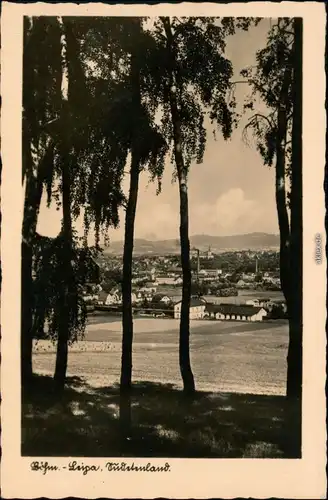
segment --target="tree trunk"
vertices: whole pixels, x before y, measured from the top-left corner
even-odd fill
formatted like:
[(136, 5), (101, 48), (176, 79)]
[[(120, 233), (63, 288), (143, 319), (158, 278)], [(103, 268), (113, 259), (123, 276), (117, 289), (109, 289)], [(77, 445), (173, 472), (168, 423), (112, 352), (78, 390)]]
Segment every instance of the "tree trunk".
[[(132, 286), (132, 276), (133, 254), (135, 220), (137, 204), (141, 160), (139, 144), (139, 137), (140, 131), (138, 127), (139, 116), (141, 112), (141, 97), (139, 63), (135, 47), (131, 49), (131, 82), (132, 104), (132, 126), (131, 149), (132, 157), (130, 171), (130, 183), (128, 201), (126, 209), (125, 230), (123, 257), (122, 303), (122, 326), (123, 330), (122, 341), (121, 373), (120, 384), (120, 420), (121, 452), (124, 456), (126, 449), (127, 443), (126, 439), (129, 435), (131, 430), (131, 400), (132, 378), (132, 357), (133, 335)], [(141, 30), (140, 20), (137, 20), (138, 28)]]
[(32, 335), (33, 313), (33, 280), (32, 273), (33, 253), (32, 249), (36, 230), (38, 214), (41, 201), (42, 189), (38, 192), (33, 164), (30, 141), (24, 140), (25, 151), (23, 153), (27, 164), (26, 169), (27, 170), (24, 208), (22, 232), (22, 247), (21, 290), (21, 378), (22, 390), (30, 385), (32, 378)]
[(132, 354), (133, 332), (133, 325), (132, 302), (131, 298), (132, 290), (132, 266), (133, 256), (134, 234), (135, 219), (138, 193), (139, 177), (139, 173), (140, 165), (138, 151), (132, 152), (132, 159), (130, 173), (130, 184), (128, 201), (126, 210), (125, 229), (123, 260), (122, 302), (123, 309), (122, 320), (123, 331), (122, 344), (121, 375), (120, 386), (121, 392), (127, 392), (131, 390), (132, 370)]
[(278, 222), (280, 235), (280, 271), (281, 287), (286, 300), (288, 311), (290, 307), (291, 286), (290, 279), (290, 223), (287, 210), (286, 187), (285, 148), (287, 137), (287, 133), (288, 121), (287, 117), (289, 102), (289, 90), (291, 82), (291, 72), (289, 64), (284, 73), (279, 102), (277, 121), (277, 128), (276, 165), (275, 172), (276, 176), (275, 185), (276, 202), (278, 218)]
[(179, 351), (179, 364), (185, 393), (191, 394), (195, 392), (195, 386), (194, 379), (191, 367), (190, 356), (190, 319), (189, 314), (190, 308), (191, 286), (190, 248), (189, 235), (188, 206), (188, 193), (186, 176), (183, 171), (178, 174), (179, 180), (180, 208), (180, 232), (181, 254), (181, 260), (183, 277), (182, 300), (181, 309), (180, 328)]
[(59, 313), (61, 315), (60, 320), (60, 324), (57, 343), (56, 364), (54, 377), (55, 389), (57, 393), (62, 393), (64, 389), (65, 385), (66, 376), (68, 360), (68, 341), (69, 337), (67, 303), (67, 298), (63, 297), (62, 304)]
[(26, 388), (30, 385), (32, 378), (32, 347), (33, 343), (32, 338), (33, 312), (33, 297), (32, 258), (32, 248), (30, 245), (23, 242), (22, 245), (22, 264), (21, 287), (21, 309), (22, 307), (21, 316), (21, 379), (22, 389)]
[(68, 344), (70, 332), (70, 299), (73, 292), (72, 285), (74, 279), (72, 265), (73, 253), (72, 248), (73, 240), (71, 210), (71, 180), (70, 151), (71, 131), (70, 122), (71, 116), (69, 106), (68, 97), (71, 93), (71, 82), (69, 76), (68, 51), (67, 46), (68, 42), (64, 23), (62, 18), (59, 18), (59, 24), (61, 28), (61, 46), (62, 50), (61, 57), (61, 95), (62, 101), (61, 118), (63, 123), (67, 123), (68, 130), (68, 134), (62, 133), (60, 140), (61, 174), (62, 176), (62, 206), (63, 210), (62, 231), (63, 242), (62, 275), (62, 286), (59, 311), (55, 311), (59, 316), (59, 320), (56, 364), (54, 377), (55, 389), (60, 394), (64, 389), (67, 369), (68, 355)]
[(190, 319), (191, 277), (189, 227), (188, 199), (187, 176), (187, 172), (184, 163), (182, 151), (182, 145), (181, 126), (177, 101), (176, 94), (175, 56), (173, 47), (172, 32), (169, 18), (166, 17), (162, 19), (167, 39), (167, 46), (170, 64), (171, 77), (169, 95), (171, 113), (173, 129), (174, 152), (179, 184), (180, 206), (180, 230), (181, 260), (183, 279), (179, 344), (179, 362), (184, 391), (187, 395), (195, 393), (195, 385), (190, 360)]
[(33, 54), (39, 42), (40, 30), (33, 30), (33, 18), (24, 17), (24, 45), (23, 68), (24, 75), (23, 96), (23, 119), (22, 150), (23, 169), (22, 182), (26, 181), (22, 233), (21, 294), (21, 384), (23, 389), (29, 385), (32, 379), (32, 350), (33, 328), (33, 279), (32, 275), (33, 255), (33, 248), (42, 193), (45, 168), (47, 167), (49, 147), (43, 158), (36, 166), (33, 161), (31, 148), (38, 143), (40, 127), (35, 109), (36, 86), (36, 77), (33, 62)]
[(284, 148), (282, 143), (286, 140), (287, 121), (285, 109), (278, 109), (278, 137), (276, 153), (275, 184), (275, 192), (280, 238), (280, 273), (281, 287), (285, 297), (289, 309), (290, 293), (290, 227), (287, 209), (286, 191), (285, 182), (286, 175), (285, 168), (285, 155)]
[(302, 19), (296, 18), (294, 21), (294, 58), (293, 99), (292, 155), (291, 198), (291, 257), (290, 261), (291, 273), (292, 293), (290, 309), (290, 337), (287, 360), (287, 397), (291, 399), (301, 399), (302, 387)]
[(56, 364), (54, 379), (55, 383), (55, 387), (58, 392), (62, 392), (64, 388), (67, 370), (68, 354), (68, 348), (70, 321), (70, 298), (72, 291), (71, 287), (73, 279), (72, 260), (72, 232), (71, 209), (71, 182), (69, 157), (66, 149), (62, 156), (62, 195), (63, 217), (62, 229), (63, 241), (63, 257), (62, 264), (63, 288), (61, 291), (62, 295), (60, 300), (61, 308), (55, 313), (59, 314), (59, 329), (58, 334)]
[(33, 279), (32, 275), (33, 253), (33, 248), (42, 195), (43, 186), (46, 170), (49, 166), (49, 161), (52, 161), (53, 151), (54, 144), (51, 142), (48, 146), (38, 166), (34, 168), (31, 152), (31, 144), (26, 136), (24, 143), (24, 156), (26, 176), (26, 183), (24, 209), (22, 233), (21, 303), (22, 312), (21, 315), (21, 379), (22, 387), (26, 387), (30, 384), (32, 377), (32, 353), (33, 331)]

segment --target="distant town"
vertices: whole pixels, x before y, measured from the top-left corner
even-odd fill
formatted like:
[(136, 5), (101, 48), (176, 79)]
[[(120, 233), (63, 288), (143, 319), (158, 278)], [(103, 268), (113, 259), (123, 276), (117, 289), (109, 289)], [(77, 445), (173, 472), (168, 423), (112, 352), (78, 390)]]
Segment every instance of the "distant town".
[[(279, 272), (279, 253), (274, 250), (249, 250), (214, 253), (210, 246), (206, 252), (193, 247), (191, 254), (192, 282), (192, 296), (190, 306), (190, 319), (210, 319), (252, 321), (284, 318), (286, 314), (286, 305), (281, 292)], [(133, 264), (132, 292), (131, 299), (135, 315), (143, 316), (180, 318), (182, 274), (179, 255), (139, 255), (134, 257)], [(91, 278), (84, 292), (84, 299), (90, 312), (95, 309), (120, 314), (122, 309), (122, 294), (121, 290), (122, 274), (122, 257), (102, 253), (94, 262)]]

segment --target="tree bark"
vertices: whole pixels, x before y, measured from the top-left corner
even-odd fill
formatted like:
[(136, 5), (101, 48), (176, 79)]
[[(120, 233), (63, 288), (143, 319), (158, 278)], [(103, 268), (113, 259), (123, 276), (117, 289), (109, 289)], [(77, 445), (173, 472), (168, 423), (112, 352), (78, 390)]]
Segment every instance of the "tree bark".
[(132, 355), (133, 333), (133, 323), (132, 302), (131, 298), (132, 290), (132, 269), (135, 219), (137, 203), (139, 179), (139, 172), (140, 166), (139, 155), (137, 151), (133, 151), (130, 172), (130, 184), (128, 201), (126, 211), (123, 259), (122, 303), (123, 308), (122, 321), (123, 330), (122, 345), (121, 374), (120, 386), (121, 392), (125, 392), (130, 391), (132, 378)]
[[(142, 108), (141, 100), (140, 77), (138, 55), (135, 47), (131, 47), (131, 83), (132, 105), (131, 165), (130, 170), (130, 183), (128, 200), (126, 210), (123, 261), (122, 302), (122, 327), (123, 331), (122, 340), (121, 372), (120, 383), (120, 424), (121, 452), (124, 456), (128, 442), (126, 439), (129, 435), (131, 431), (131, 400), (132, 378), (132, 362), (133, 328), (132, 291), (132, 273), (135, 219), (137, 204), (141, 162), (140, 147), (140, 131), (138, 127), (139, 119)], [(140, 21), (136, 20), (138, 24), (137, 28), (141, 31)]]
[(187, 186), (187, 172), (184, 163), (182, 151), (182, 146), (181, 125), (177, 101), (176, 92), (175, 57), (174, 53), (172, 32), (169, 17), (162, 18), (167, 40), (167, 46), (170, 65), (170, 81), (169, 96), (173, 130), (174, 152), (179, 184), (180, 206), (180, 229), (181, 261), (183, 278), (179, 344), (179, 362), (184, 391), (187, 395), (195, 393), (195, 384), (190, 361), (190, 315), (191, 281), (190, 248), (189, 231), (188, 187)]
[(36, 232), (38, 217), (39, 213), (46, 170), (50, 167), (48, 163), (52, 161), (54, 144), (50, 142), (38, 166), (34, 168), (31, 152), (31, 142), (25, 136), (23, 154), (26, 165), (25, 169), (26, 173), (26, 183), (22, 235), (21, 302), (22, 313), (21, 314), (21, 379), (22, 387), (28, 387), (32, 379), (32, 354), (33, 332), (33, 279), (32, 275), (33, 255), (33, 248)]
[(290, 226), (287, 207), (285, 180), (286, 176), (285, 165), (285, 159), (284, 142), (286, 141), (287, 127), (287, 114), (284, 104), (278, 108), (278, 121), (277, 140), (276, 157), (275, 180), (275, 192), (280, 238), (280, 271), (281, 287), (285, 297), (288, 308), (289, 308), (290, 296)]
[(190, 316), (191, 280), (190, 253), (189, 231), (188, 210), (188, 193), (186, 176), (183, 171), (178, 174), (179, 180), (180, 208), (180, 231), (181, 253), (181, 259), (183, 278), (182, 298), (181, 309), (180, 327), (179, 350), (179, 362), (181, 374), (183, 382), (184, 392), (190, 394), (195, 393), (195, 386), (194, 379), (191, 367), (190, 356)]
[(62, 275), (63, 279), (63, 288), (60, 292), (61, 296), (60, 302), (61, 308), (55, 313), (59, 314), (59, 325), (55, 373), (54, 377), (55, 387), (58, 392), (62, 392), (64, 388), (66, 377), (68, 358), (68, 348), (70, 321), (69, 322), (70, 312), (70, 298), (72, 291), (71, 287), (73, 279), (72, 260), (72, 232), (71, 209), (71, 181), (69, 157), (66, 144), (62, 155), (62, 195), (63, 217), (62, 227), (63, 245)]
[(301, 399), (302, 387), (302, 268), (302, 42), (302, 19), (296, 18), (294, 21), (294, 45), (293, 49), (294, 55), (293, 68), (294, 66), (293, 85), (293, 115), (292, 138), (291, 211), (291, 255), (290, 264), (291, 272), (290, 276), (293, 290), (290, 307), (290, 336), (287, 360), (287, 397), (290, 399)]
[(28, 387), (32, 380), (32, 347), (33, 343), (32, 336), (33, 314), (33, 297), (32, 260), (32, 247), (24, 242), (22, 244), (22, 259), (21, 292), (22, 307), (21, 318), (21, 383), (23, 389)]
[[(68, 135), (62, 132), (59, 137), (62, 181), (62, 206), (63, 210), (62, 229), (63, 244), (62, 273), (62, 290), (60, 290), (60, 305), (59, 310), (55, 312), (59, 315), (59, 321), (56, 363), (54, 378), (55, 390), (60, 394), (64, 389), (67, 369), (68, 357), (68, 344), (70, 332), (70, 301), (73, 291), (72, 286), (74, 278), (72, 265), (73, 253), (72, 249), (73, 241), (71, 209), (71, 177), (70, 154), (71, 128), (73, 124), (70, 125), (71, 117), (69, 102), (67, 97), (70, 95), (71, 83), (69, 76), (68, 52), (67, 45), (68, 44), (65, 26), (62, 19), (58, 19), (62, 32), (62, 38), (61, 42), (62, 46), (61, 68), (62, 90), (61, 114), (62, 122), (68, 124)], [(66, 91), (64, 90), (65, 74), (67, 79), (67, 87)]]
[(33, 373), (32, 366), (32, 335), (33, 313), (33, 280), (32, 273), (33, 253), (32, 248), (36, 231), (38, 214), (41, 202), (42, 190), (37, 189), (38, 185), (36, 181), (33, 166), (30, 142), (27, 137), (23, 143), (25, 151), (23, 151), (23, 158), (26, 164), (25, 170), (27, 171), (22, 232), (22, 252), (21, 285), (21, 379), (22, 389), (28, 387), (31, 382)]
[[(130, 391), (132, 378), (132, 354), (133, 332), (133, 323), (132, 302), (131, 298), (132, 290), (132, 271), (135, 221), (138, 193), (140, 170), (140, 157), (139, 136), (140, 132), (138, 129), (139, 118), (141, 111), (141, 100), (140, 77), (138, 56), (136, 48), (132, 46), (131, 51), (131, 85), (132, 107), (132, 116), (131, 151), (132, 157), (130, 171), (130, 183), (128, 200), (126, 210), (123, 258), (122, 302), (123, 309), (122, 314), (122, 325), (123, 329), (122, 344), (121, 372), (120, 387), (121, 393), (126, 393)], [(141, 31), (140, 21), (138, 19), (138, 27)]]
[(291, 68), (289, 59), (287, 62), (286, 69), (284, 71), (278, 106), (277, 121), (276, 149), (275, 187), (276, 203), (277, 209), (279, 230), (280, 234), (280, 271), (281, 287), (284, 294), (288, 310), (290, 307), (289, 303), (291, 294), (290, 271), (290, 223), (287, 209), (286, 186), (286, 161), (285, 157), (286, 153), (285, 149), (286, 145), (288, 124), (289, 102), (289, 94), (292, 78)]

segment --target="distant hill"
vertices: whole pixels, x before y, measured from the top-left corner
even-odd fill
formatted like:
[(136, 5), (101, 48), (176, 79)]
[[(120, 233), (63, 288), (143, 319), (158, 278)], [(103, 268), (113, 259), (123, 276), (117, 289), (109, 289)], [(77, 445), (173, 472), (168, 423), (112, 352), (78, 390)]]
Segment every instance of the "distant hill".
[[(279, 235), (271, 234), (256, 232), (258, 233), (252, 233), (239, 235), (223, 236), (195, 235), (190, 237), (191, 248), (195, 247), (205, 252), (209, 247), (215, 253), (232, 250), (259, 250), (278, 249), (279, 245)], [(179, 253), (180, 247), (178, 239), (162, 240), (156, 240), (136, 239), (134, 243), (134, 252), (136, 255), (145, 254), (162, 255)], [(123, 250), (123, 241), (115, 241), (103, 250), (105, 254), (122, 254)]]

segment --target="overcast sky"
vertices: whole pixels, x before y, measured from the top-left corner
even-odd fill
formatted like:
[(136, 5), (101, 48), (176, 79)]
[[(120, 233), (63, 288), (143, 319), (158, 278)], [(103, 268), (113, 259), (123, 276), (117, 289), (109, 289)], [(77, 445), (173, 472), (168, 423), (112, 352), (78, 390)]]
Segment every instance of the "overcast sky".
[[(229, 141), (225, 141), (217, 133), (217, 140), (209, 133), (203, 164), (191, 166), (189, 177), (190, 234), (228, 235), (255, 232), (277, 233), (278, 229), (274, 195), (274, 170), (264, 167), (253, 143), (245, 145), (242, 139), (243, 120)], [(141, 178), (136, 220), (135, 238), (160, 239), (179, 238), (179, 196), (177, 183), (172, 184), (172, 167), (168, 162), (163, 179), (162, 193), (156, 197), (156, 185), (149, 184), (147, 174), (143, 173)], [(263, 20), (256, 28), (252, 28), (247, 32), (240, 32), (228, 39), (226, 54), (233, 64), (236, 79), (240, 80), (239, 71), (244, 67), (255, 63), (255, 51), (264, 46), (269, 25), (269, 20)], [(39, 233), (49, 236), (56, 236), (60, 229), (61, 211), (57, 211), (53, 208), (47, 209), (43, 199), (38, 228)], [(122, 213), (120, 228), (116, 230), (111, 230), (109, 235), (112, 240), (122, 240), (124, 232), (124, 213)], [(248, 85), (240, 84), (236, 90), (236, 99), (242, 103), (249, 90)], [(78, 222), (76, 227), (82, 236), (82, 224)], [(127, 176), (125, 186), (126, 191), (129, 180)]]

